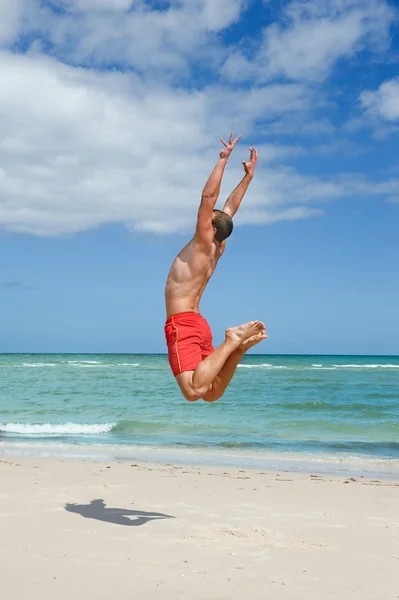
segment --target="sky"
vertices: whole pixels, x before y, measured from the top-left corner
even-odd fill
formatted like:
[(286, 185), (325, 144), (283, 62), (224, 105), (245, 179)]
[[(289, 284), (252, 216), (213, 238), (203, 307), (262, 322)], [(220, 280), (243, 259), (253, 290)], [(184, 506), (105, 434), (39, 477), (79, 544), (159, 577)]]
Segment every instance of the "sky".
[(201, 191), (221, 149), (219, 138), (233, 133), (243, 135), (227, 166), (218, 207), (243, 176), (242, 160), (248, 160), (250, 146), (257, 146), (260, 155), (255, 176), (236, 218), (233, 235), (201, 302), (201, 311), (211, 324), (216, 346), (223, 340), (225, 328), (255, 319), (264, 320), (269, 338), (254, 351), (275, 354), (399, 354), (399, 135), (399, 3), (380, 0), (0, 0), (0, 352), (164, 352), (164, 285), (172, 260), (193, 233)]

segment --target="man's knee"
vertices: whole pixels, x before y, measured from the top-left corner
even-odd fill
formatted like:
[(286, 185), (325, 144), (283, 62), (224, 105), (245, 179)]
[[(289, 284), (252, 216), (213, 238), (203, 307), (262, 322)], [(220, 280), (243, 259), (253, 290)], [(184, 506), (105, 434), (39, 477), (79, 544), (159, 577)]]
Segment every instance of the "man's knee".
[(196, 401), (200, 399), (203, 399), (208, 402), (212, 402), (220, 398), (222, 394), (218, 394), (212, 390), (212, 386), (208, 387), (210, 388), (202, 387), (189, 386), (182, 390), (183, 394), (186, 400), (191, 401)]
[(190, 387), (185, 389), (182, 389), (182, 393), (187, 401), (192, 402), (202, 399), (207, 402), (213, 402), (217, 400), (222, 397), (223, 393), (217, 392), (209, 388), (207, 390), (203, 389), (198, 389)]
[(192, 402), (196, 401), (203, 398), (213, 387), (199, 386), (194, 384), (193, 377), (193, 372), (184, 372), (176, 377), (177, 382), (184, 397), (187, 401)]
[(198, 400), (202, 398), (202, 393), (194, 390), (193, 389), (189, 389), (187, 390), (182, 390), (183, 395), (186, 400), (190, 402), (193, 402)]
[(224, 392), (217, 392), (210, 389), (202, 396), (203, 400), (204, 400), (207, 402), (214, 402), (222, 397), (223, 393)]
[(190, 402), (193, 402), (198, 400), (202, 398), (206, 390), (202, 389), (198, 389), (193, 386), (189, 384), (190, 385), (187, 385), (181, 386), (181, 390), (185, 399)]
[(184, 397), (187, 401), (192, 402), (199, 400), (207, 390), (203, 389), (199, 389), (197, 385), (196, 387), (193, 382), (193, 372), (184, 372), (176, 377), (177, 382)]

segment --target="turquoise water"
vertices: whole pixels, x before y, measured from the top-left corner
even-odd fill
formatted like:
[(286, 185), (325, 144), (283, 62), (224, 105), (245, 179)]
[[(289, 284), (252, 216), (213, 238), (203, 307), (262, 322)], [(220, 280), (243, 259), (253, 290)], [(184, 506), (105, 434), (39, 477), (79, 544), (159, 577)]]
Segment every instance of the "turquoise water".
[(46, 447), (49, 454), (56, 445), (110, 447), (131, 452), (132, 456), (140, 449), (155, 449), (162, 455), (173, 449), (181, 452), (212, 451), (213, 455), (242, 457), (249, 456), (316, 456), (339, 460), (343, 457), (391, 461), (396, 464), (399, 458), (399, 357), (288, 356), (249, 355), (245, 357), (224, 397), (216, 403), (188, 403), (181, 396), (164, 355), (0, 355), (0, 444), (25, 448)]

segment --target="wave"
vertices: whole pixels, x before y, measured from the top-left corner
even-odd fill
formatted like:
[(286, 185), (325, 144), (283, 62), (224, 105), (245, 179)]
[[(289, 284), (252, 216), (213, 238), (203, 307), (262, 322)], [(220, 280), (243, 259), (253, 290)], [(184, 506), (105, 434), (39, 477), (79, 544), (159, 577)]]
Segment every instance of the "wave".
[(323, 371), (324, 370), (337, 370), (337, 366), (328, 367), (318, 366), (313, 366), (312, 365), (311, 370)]
[(225, 439), (223, 440), (210, 440), (206, 442), (200, 441), (175, 441), (173, 446), (176, 447), (191, 449), (206, 449), (213, 450), (222, 449), (237, 450), (276, 451), (286, 453), (291, 452), (298, 454), (302, 452), (317, 453), (325, 454), (326, 459), (332, 453), (336, 453), (338, 456), (347, 453), (353, 453), (352, 458), (362, 459), (365, 455), (374, 460), (382, 460), (387, 459), (394, 460), (399, 462), (399, 443), (395, 441), (377, 442), (360, 441), (356, 440), (350, 441), (320, 440), (286, 440), (270, 439), (266, 441), (256, 440), (233, 440)]
[(47, 423), (43, 424), (30, 424), (14, 423), (0, 424), (0, 433), (7, 433), (25, 435), (89, 435), (106, 433), (110, 432), (116, 423), (89, 424), (78, 424), (69, 422), (64, 424), (51, 424)]
[(112, 366), (114, 365), (100, 364), (76, 364), (71, 366), (78, 368), (109, 368), (107, 367)]
[[(346, 363), (342, 364), (336, 363), (332, 364), (327, 363), (297, 364), (278, 364), (266, 363), (252, 364), (244, 363), (237, 366), (242, 369), (259, 369), (300, 371), (313, 370), (320, 371), (345, 370), (380, 370), (399, 369), (399, 363), (371, 363), (367, 364), (355, 363)], [(78, 368), (99, 368), (122, 367), (136, 368), (141, 366), (145, 367), (146, 363), (128, 362), (113, 362), (93, 360), (63, 360), (59, 362), (31, 362), (17, 363), (13, 366), (31, 368), (63, 367), (68, 366)], [(154, 368), (163, 368), (164, 365), (155, 365)]]
[(19, 367), (35, 368), (48, 367), (62, 367), (66, 365), (71, 367), (84, 368), (128, 367), (139, 367), (141, 363), (108, 363), (97, 361), (63, 361), (55, 363), (39, 362), (25, 363), (13, 365)]
[(68, 364), (104, 364), (100, 361), (80, 360), (70, 360), (69, 359)]
[(333, 365), (333, 367), (340, 368), (367, 368), (371, 369), (382, 368), (398, 368), (399, 370), (399, 364), (396, 365), (392, 364), (335, 364), (337, 365)]
[[(159, 425), (151, 423), (138, 423), (134, 422), (84, 424), (71, 423), (59, 424), (30, 424), (14, 423), (0, 424), (0, 448), (5, 443), (17, 444), (22, 442), (34, 445), (40, 442), (49, 446), (62, 439), (66, 444), (68, 438), (74, 444), (79, 438), (82, 446), (112, 447), (118, 448), (117, 457), (124, 448), (130, 448), (129, 453), (139, 446), (148, 450), (153, 449), (161, 451), (166, 448), (181, 448), (186, 453), (196, 449), (206, 450), (211, 452), (220, 450), (255, 451), (273, 451), (298, 454), (302, 452), (317, 453), (327, 456), (333, 453), (338, 457), (344, 453), (350, 453), (359, 459), (366, 455), (376, 460), (387, 459), (397, 460), (399, 468), (399, 443), (393, 431), (394, 439), (382, 441), (360, 440), (353, 434), (351, 440), (329, 439), (301, 439), (297, 437), (290, 439), (279, 438), (272, 434), (267, 436), (251, 435), (244, 440), (230, 431), (208, 431), (199, 436), (185, 427), (180, 427), (178, 431), (168, 431), (169, 427), (164, 424), (162, 434), (159, 436)], [(116, 435), (111, 436), (103, 435), (111, 432)], [(98, 436), (102, 434), (101, 442)]]
[(239, 364), (238, 367), (241, 368), (272, 368), (273, 366), (273, 365), (266, 363), (262, 364), (251, 365), (245, 364)]
[(97, 361), (68, 361), (68, 364), (78, 367), (104, 367), (123, 366), (136, 367), (140, 366), (140, 363), (108, 363)]
[(289, 369), (290, 367), (282, 365), (273, 365), (268, 363), (265, 363), (261, 364), (250, 365), (246, 364), (239, 364), (238, 367), (241, 368), (246, 368), (250, 369), (254, 368), (261, 369), (271, 369), (269, 370), (278, 369)]
[(52, 366), (56, 366), (56, 363), (23, 363), (22, 366), (25, 367), (37, 367)]
[(399, 364), (395, 365), (396, 364), (334, 364), (330, 366), (323, 366), (322, 364), (302, 365), (273, 365), (269, 363), (265, 363), (261, 364), (239, 364), (238, 368), (255, 369), (262, 369), (279, 370), (283, 369), (292, 370), (306, 370), (329, 371), (341, 369), (399, 369)]

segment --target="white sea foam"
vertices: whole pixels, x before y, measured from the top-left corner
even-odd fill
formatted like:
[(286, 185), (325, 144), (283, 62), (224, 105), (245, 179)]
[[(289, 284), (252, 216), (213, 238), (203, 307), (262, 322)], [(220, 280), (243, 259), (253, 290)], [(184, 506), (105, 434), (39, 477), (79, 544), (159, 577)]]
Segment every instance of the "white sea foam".
[(312, 364), (311, 366), (301, 365), (294, 365), (290, 366), (284, 365), (274, 365), (267, 363), (261, 364), (239, 364), (238, 368), (255, 369), (264, 369), (277, 370), (286, 369), (290, 370), (295, 369), (326, 370), (328, 371), (341, 369), (399, 369), (399, 364), (334, 364), (330, 366), (324, 366), (321, 364)]
[(101, 364), (79, 364), (73, 365), (74, 367), (81, 368), (105, 368), (111, 366), (103, 363)]
[(311, 370), (319, 370), (317, 371), (326, 370), (337, 370), (337, 367), (335, 366), (331, 367), (327, 367), (319, 366), (321, 367), (312, 366)]
[(48, 435), (74, 435), (78, 434), (85, 435), (107, 433), (114, 427), (115, 423), (89, 424), (78, 424), (69, 422), (64, 424), (52, 424), (48, 423), (44, 424), (32, 424), (12, 423), (0, 424), (0, 432), (5, 433), (11, 433), (25, 435), (33, 435), (37, 434)]
[(333, 365), (334, 367), (339, 368), (355, 368), (360, 369), (367, 368), (371, 369), (386, 368), (398, 368), (399, 370), (399, 365), (389, 364), (336, 364), (338, 365)]
[(23, 363), (22, 366), (25, 367), (37, 367), (52, 366), (56, 366), (56, 363)]
[(238, 367), (242, 368), (246, 368), (250, 369), (254, 368), (261, 369), (271, 369), (269, 370), (278, 369), (290, 369), (290, 367), (282, 365), (273, 365), (268, 363), (265, 363), (261, 364), (251, 365), (243, 364), (239, 364)]
[(100, 365), (104, 364), (100, 361), (79, 360), (74, 360), (72, 361), (68, 361), (68, 364), (83, 364), (96, 365)]
[(89, 361), (83, 360), (75, 361), (67, 361), (68, 364), (75, 367), (86, 368), (106, 367), (121, 366), (132, 367), (136, 367), (140, 366), (140, 363), (107, 363), (99, 361)]
[(239, 364), (238, 367), (243, 368), (250, 368), (248, 369), (255, 368), (271, 368), (272, 366), (271, 364), (265, 363), (263, 364), (250, 365), (244, 364)]

